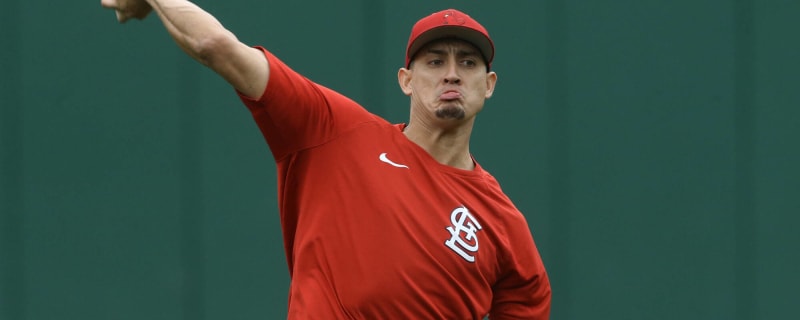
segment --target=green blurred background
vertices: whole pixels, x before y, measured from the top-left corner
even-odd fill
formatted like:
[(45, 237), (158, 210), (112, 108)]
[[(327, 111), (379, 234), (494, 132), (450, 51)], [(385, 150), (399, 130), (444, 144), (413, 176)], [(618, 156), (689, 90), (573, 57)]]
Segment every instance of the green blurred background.
[[(245, 43), (264, 45), (301, 73), (354, 99), (393, 122), (407, 121), (408, 101), (395, 84), (410, 26), (423, 15), (450, 7), (460, 8), (485, 24), (496, 41), (499, 87), (478, 120), (471, 150), (527, 216), (553, 283), (553, 319), (800, 319), (800, 231), (800, 62), (800, 1), (715, 0), (513, 1), (305, 1), (197, 0)], [(155, 17), (122, 25), (96, 1), (62, 2), (5, 0), (0, 15), (0, 298), (0, 320), (76, 319), (285, 319), (288, 276), (277, 214), (274, 164), (257, 127), (228, 85), (179, 51)]]

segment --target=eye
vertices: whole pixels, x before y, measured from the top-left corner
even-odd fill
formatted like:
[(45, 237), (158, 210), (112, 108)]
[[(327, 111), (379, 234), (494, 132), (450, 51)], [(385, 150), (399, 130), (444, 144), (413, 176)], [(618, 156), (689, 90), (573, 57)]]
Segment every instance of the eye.
[(431, 59), (428, 63), (429, 65), (434, 66), (439, 66), (443, 64), (445, 62), (441, 59)]
[(474, 67), (478, 64), (477, 63), (474, 59), (466, 59), (461, 61), (461, 64), (467, 67)]

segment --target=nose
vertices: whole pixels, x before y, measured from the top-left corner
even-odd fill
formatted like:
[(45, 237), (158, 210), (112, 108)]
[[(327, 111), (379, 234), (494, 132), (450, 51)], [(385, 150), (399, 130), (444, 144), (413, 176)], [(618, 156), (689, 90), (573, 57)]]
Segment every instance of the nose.
[(446, 84), (460, 84), (460, 78), (456, 77), (446, 77), (444, 81), (445, 81)]
[(445, 75), (444, 80), (445, 84), (460, 84), (461, 79), (458, 73), (458, 67), (456, 63), (449, 63), (447, 68), (447, 72)]

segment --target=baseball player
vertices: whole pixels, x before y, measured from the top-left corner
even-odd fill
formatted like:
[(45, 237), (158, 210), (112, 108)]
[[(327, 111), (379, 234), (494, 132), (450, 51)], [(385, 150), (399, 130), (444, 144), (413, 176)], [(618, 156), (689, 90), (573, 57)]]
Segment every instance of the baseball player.
[(264, 47), (244, 45), (214, 17), (187, 0), (102, 0), (102, 6), (115, 10), (118, 20), (142, 19), (154, 10), (173, 39), (186, 53), (224, 78), (236, 91), (263, 134), (276, 162), (281, 225), (291, 281), (288, 311), (288, 319), (484, 319), (549, 319), (551, 297), (549, 280), (525, 218), (503, 192), (495, 179), (476, 160), (468, 149), (474, 121), (494, 91), (498, 75), (490, 69), (496, 51), (488, 31), (469, 15), (451, 8), (423, 17), (411, 29), (404, 65), (397, 72), (398, 87), (410, 100), (410, 116), (406, 124), (391, 124), (350, 99), (295, 72)]

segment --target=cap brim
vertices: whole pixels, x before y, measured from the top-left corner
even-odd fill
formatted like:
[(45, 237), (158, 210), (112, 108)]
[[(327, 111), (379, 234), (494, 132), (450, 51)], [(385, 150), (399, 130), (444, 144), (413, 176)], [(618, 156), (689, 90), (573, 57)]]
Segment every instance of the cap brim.
[(474, 45), (481, 53), (487, 64), (493, 60), (494, 51), (492, 42), (482, 33), (473, 29), (461, 26), (440, 26), (429, 30), (419, 35), (409, 47), (407, 54), (409, 58), (409, 64), (419, 50), (428, 43), (435, 40), (447, 38), (454, 38), (466, 41)]

